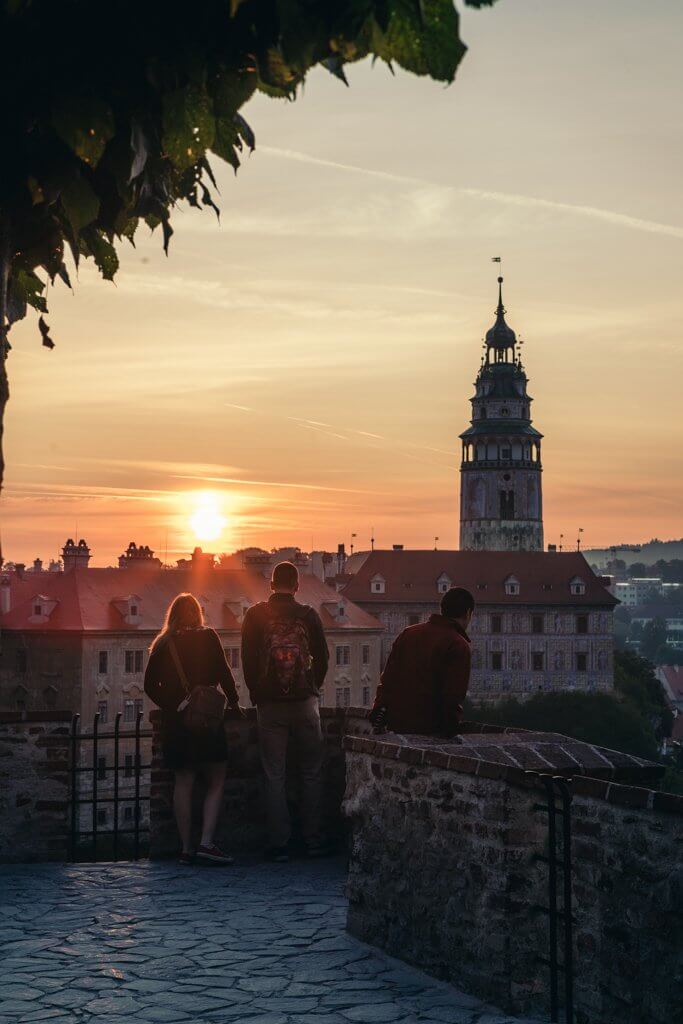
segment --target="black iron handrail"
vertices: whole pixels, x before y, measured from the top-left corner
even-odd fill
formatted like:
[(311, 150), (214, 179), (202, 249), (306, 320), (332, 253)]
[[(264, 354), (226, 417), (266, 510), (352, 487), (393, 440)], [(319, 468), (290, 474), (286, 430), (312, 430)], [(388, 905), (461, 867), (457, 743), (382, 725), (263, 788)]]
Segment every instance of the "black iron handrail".
[[(549, 965), (550, 969), (550, 1022), (558, 1022), (560, 1009), (559, 990), (559, 975), (563, 974), (564, 986), (564, 1024), (574, 1024), (573, 914), (572, 909), (571, 802), (570, 779), (543, 773), (528, 772), (541, 780), (546, 791), (547, 804), (534, 804), (534, 810), (548, 813), (548, 857), (539, 855), (537, 859), (548, 864)], [(562, 910), (558, 906), (558, 867), (562, 872)], [(558, 854), (558, 815), (561, 819), (562, 841), (560, 858)], [(558, 918), (562, 924), (562, 962), (559, 961), (559, 937)], [(562, 807), (557, 806), (556, 797), (559, 793)]]
[[(91, 838), (92, 861), (96, 862), (98, 857), (98, 837), (100, 832), (97, 814), (99, 806), (103, 804), (113, 804), (114, 812), (112, 838), (114, 862), (119, 859), (119, 836), (133, 835), (133, 857), (136, 861), (140, 855), (141, 817), (141, 803), (150, 801), (150, 796), (141, 792), (141, 772), (150, 769), (152, 764), (143, 764), (141, 760), (141, 740), (153, 736), (152, 730), (142, 730), (142, 712), (137, 714), (133, 731), (121, 731), (121, 712), (117, 712), (113, 732), (100, 732), (100, 713), (94, 715), (92, 732), (80, 732), (80, 714), (73, 715), (70, 736), (70, 762), (71, 784), (70, 817), (70, 844), (71, 860), (75, 862), (80, 839), (87, 837)], [(98, 762), (99, 745), (102, 740), (114, 740), (114, 766), (101, 769)], [(134, 810), (133, 816), (134, 824), (132, 828), (122, 828), (119, 824), (119, 805), (122, 800), (128, 803), (132, 801)], [(120, 740), (134, 740), (133, 765), (120, 764)], [(100, 770), (105, 776), (113, 772), (113, 796), (100, 795), (98, 784), (100, 780)], [(86, 804), (92, 805), (91, 829), (81, 829), (78, 811), (80, 806)], [(89, 795), (83, 796), (79, 794), (78, 777), (88, 773), (92, 778), (92, 789)], [(92, 757), (90, 766), (81, 766), (79, 756), (84, 742), (92, 741)], [(133, 794), (120, 792), (120, 771), (126, 772), (126, 778), (130, 778), (132, 769)]]

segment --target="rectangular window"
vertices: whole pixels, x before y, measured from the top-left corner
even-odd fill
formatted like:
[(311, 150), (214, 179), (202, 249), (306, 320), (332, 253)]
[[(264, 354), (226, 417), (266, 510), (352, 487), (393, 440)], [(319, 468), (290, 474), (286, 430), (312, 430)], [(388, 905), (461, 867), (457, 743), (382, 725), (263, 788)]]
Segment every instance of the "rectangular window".
[(240, 648), (236, 647), (226, 648), (226, 656), (228, 664), (231, 669), (239, 669), (240, 665)]
[(367, 666), (370, 662), (370, 645), (362, 645), (362, 664)]
[(544, 656), (543, 652), (532, 652), (532, 667), (533, 671), (543, 671), (544, 667)]
[(98, 808), (97, 813), (97, 825), (107, 825), (107, 812), (106, 808)]
[(108, 703), (105, 699), (101, 701), (98, 701), (97, 707), (97, 711), (99, 715), (100, 724), (106, 724), (108, 719)]
[(339, 667), (350, 665), (350, 645), (336, 645), (336, 665)]
[(99, 674), (107, 674), (108, 670), (108, 651), (100, 651), (98, 657), (98, 670)]
[(578, 615), (576, 618), (576, 630), (578, 634), (588, 634), (588, 615)]
[(131, 604), (130, 607), (130, 616), (133, 617), (137, 617), (138, 615), (138, 606), (135, 604)]
[(134, 710), (135, 720), (137, 720), (137, 717), (143, 713), (143, 699), (135, 699), (133, 703), (134, 703)]
[(16, 673), (23, 674), (27, 672), (27, 651), (23, 648), (16, 649), (15, 665)]
[(133, 820), (133, 806), (125, 806), (124, 811), (124, 821), (129, 822)]
[(544, 620), (542, 615), (532, 615), (532, 633), (537, 634), (542, 634), (544, 631)]
[(99, 756), (97, 760), (97, 776), (98, 780), (104, 780), (106, 777), (106, 758), (103, 756)]
[(370, 702), (370, 688), (366, 686), (367, 687), (363, 687), (363, 694), (362, 698), (363, 702), (363, 706), (365, 707), (369, 706)]
[(135, 709), (133, 700), (126, 700), (124, 703), (124, 723), (130, 723), (134, 722)]
[(134, 669), (136, 673), (141, 673), (143, 669), (143, 650), (137, 650), (133, 653), (135, 654), (134, 663)]
[(350, 705), (350, 696), (351, 692), (349, 687), (340, 687), (336, 689), (336, 708), (348, 708)]
[(134, 656), (135, 652), (131, 650), (125, 650), (125, 672), (130, 674), (134, 672)]
[(124, 776), (127, 778), (131, 778), (133, 775), (133, 754), (126, 754), (124, 762)]
[(36, 604), (33, 608), (33, 615), (36, 616), (42, 616), (42, 607), (40, 604)]
[(501, 671), (503, 666), (502, 661), (503, 658), (502, 653), (503, 652), (495, 651), (491, 653), (491, 666), (492, 670), (497, 671)]
[(587, 671), (587, 653), (576, 653), (576, 668), (578, 672), (583, 672)]
[(491, 633), (498, 634), (502, 633), (502, 616), (498, 615), (492, 615), (491, 620)]

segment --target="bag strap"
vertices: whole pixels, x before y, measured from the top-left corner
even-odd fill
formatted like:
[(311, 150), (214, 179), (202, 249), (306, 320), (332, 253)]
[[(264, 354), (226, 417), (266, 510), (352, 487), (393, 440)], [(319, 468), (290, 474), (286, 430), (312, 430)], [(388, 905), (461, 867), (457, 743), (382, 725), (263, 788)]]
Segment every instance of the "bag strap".
[(169, 637), (169, 648), (181, 683), (189, 698), (191, 690), (181, 661), (173, 637)]

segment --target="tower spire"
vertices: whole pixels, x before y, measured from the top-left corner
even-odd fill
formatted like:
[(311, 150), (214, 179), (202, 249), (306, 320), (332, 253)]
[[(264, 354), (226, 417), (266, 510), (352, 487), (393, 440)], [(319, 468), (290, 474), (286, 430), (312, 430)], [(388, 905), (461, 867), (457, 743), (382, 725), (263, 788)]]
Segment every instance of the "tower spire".
[(499, 285), (499, 297), (498, 304), (496, 312), (498, 317), (503, 317), (506, 311), (503, 304), (502, 295), (502, 289), (503, 277), (499, 276), (497, 280)]

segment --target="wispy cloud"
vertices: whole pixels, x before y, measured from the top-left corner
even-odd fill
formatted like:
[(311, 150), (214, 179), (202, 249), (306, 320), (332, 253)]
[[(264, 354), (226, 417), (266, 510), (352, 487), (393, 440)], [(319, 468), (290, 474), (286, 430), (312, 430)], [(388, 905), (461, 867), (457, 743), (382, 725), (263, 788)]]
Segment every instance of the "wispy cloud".
[(360, 175), (393, 184), (426, 190), (421, 196), (428, 213), (441, 212), (447, 195), (457, 195), (510, 206), (543, 209), (587, 217), (629, 229), (683, 239), (683, 227), (636, 217), (616, 211), (597, 207), (518, 194), (464, 187), (442, 186), (426, 180), (324, 159), (291, 150), (265, 146), (259, 151), (275, 157)]

